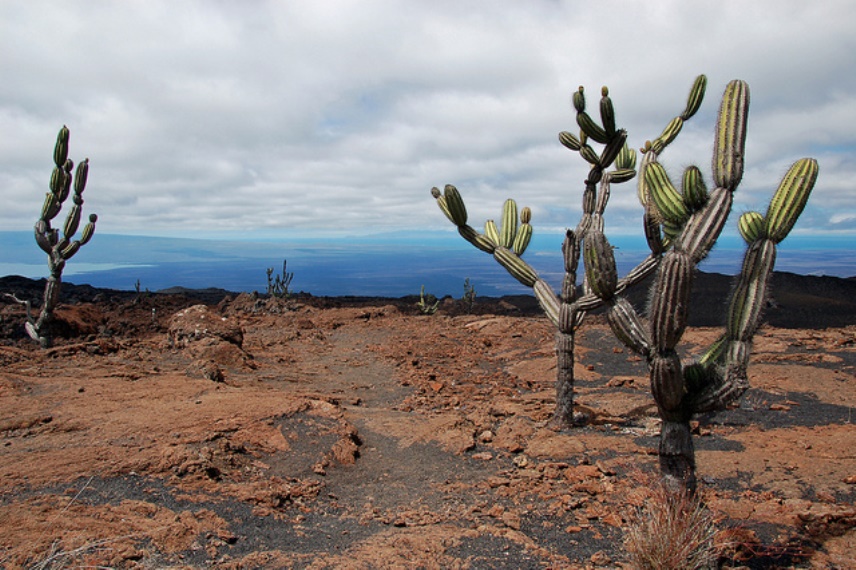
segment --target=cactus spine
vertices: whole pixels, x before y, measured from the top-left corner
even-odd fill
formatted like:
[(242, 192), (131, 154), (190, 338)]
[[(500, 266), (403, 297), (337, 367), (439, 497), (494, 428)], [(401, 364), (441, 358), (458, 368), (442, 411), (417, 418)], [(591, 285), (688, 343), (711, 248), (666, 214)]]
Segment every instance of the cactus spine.
[[(61, 277), (66, 261), (76, 254), (93, 236), (97, 219), (96, 214), (91, 214), (83, 229), (80, 239), (73, 239), (81, 221), (83, 204), (83, 193), (88, 178), (89, 158), (79, 163), (73, 176), (74, 163), (68, 158), (70, 132), (67, 127), (63, 125), (58, 134), (53, 157), (55, 166), (51, 175), (49, 186), (39, 219), (35, 225), (35, 239), (40, 248), (48, 255), (49, 276), (47, 280), (42, 307), (38, 318), (32, 317), (28, 304), (26, 329), (30, 337), (39, 342), (44, 348), (51, 345), (50, 331), (54, 310), (58, 302), (61, 285)], [(70, 195), (72, 199), (72, 204), (62, 228), (62, 233), (57, 229), (52, 228), (51, 222), (59, 213), (64, 203)]]
[[(748, 246), (730, 302), (723, 334), (698, 361), (682, 362), (676, 350), (688, 323), (693, 278), (697, 267), (715, 244), (730, 214), (734, 192), (742, 179), (750, 89), (744, 81), (730, 81), (722, 98), (716, 127), (712, 165), (714, 188), (709, 191), (697, 166), (686, 168), (678, 191), (658, 158), (702, 105), (708, 79), (701, 74), (692, 85), (684, 111), (666, 125), (659, 137), (645, 143), (638, 168), (637, 193), (644, 210), (643, 229), (651, 254), (624, 277), (617, 279), (613, 252), (603, 232), (603, 216), (610, 193), (610, 184), (628, 181), (637, 174), (636, 155), (626, 144), (626, 132), (616, 128), (614, 107), (604, 87), (600, 104), (600, 126), (586, 111), (585, 91), (581, 87), (571, 95), (580, 134), (562, 131), (558, 141), (591, 165), (583, 190), (583, 214), (575, 229), (567, 231), (562, 247), (565, 274), (559, 295), (521, 258), (525, 247), (518, 247), (519, 232), (529, 224), (529, 214), (516, 226), (516, 203), (507, 200), (500, 229), (489, 220), (482, 235), (466, 224), (463, 204), (453, 213), (448, 202), (461, 197), (455, 188), (447, 185), (445, 193), (431, 189), (441, 209), (475, 247), (493, 255), (518, 281), (531, 288), (557, 333), (557, 400), (554, 421), (565, 426), (575, 423), (572, 398), (574, 336), (587, 311), (605, 305), (608, 324), (620, 341), (647, 359), (654, 398), (662, 421), (659, 452), (661, 473), (670, 486), (694, 492), (696, 486), (694, 449), (688, 421), (694, 414), (722, 410), (748, 389), (747, 370), (752, 338), (758, 326), (776, 256), (776, 246), (791, 231), (807, 201), (819, 173), (814, 159), (797, 160), (783, 179), (765, 214), (750, 212), (741, 217), (738, 226)], [(640, 316), (621, 293), (656, 271), (647, 318)], [(577, 268), (582, 256), (586, 272), (580, 292), (577, 288)], [(588, 141), (605, 145), (599, 155)]]

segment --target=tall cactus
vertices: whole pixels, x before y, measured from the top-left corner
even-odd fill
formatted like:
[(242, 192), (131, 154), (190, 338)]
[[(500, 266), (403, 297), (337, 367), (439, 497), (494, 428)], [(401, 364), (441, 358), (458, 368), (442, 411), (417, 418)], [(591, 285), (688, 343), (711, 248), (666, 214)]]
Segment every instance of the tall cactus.
[[(72, 239), (79, 228), (84, 200), (82, 194), (86, 186), (89, 164), (88, 158), (78, 165), (73, 177), (74, 164), (68, 157), (69, 138), (70, 132), (64, 125), (59, 131), (54, 151), (54, 167), (40, 217), (35, 226), (35, 239), (40, 248), (48, 255), (49, 276), (46, 285), (42, 307), (38, 318), (33, 318), (28, 307), (26, 329), (30, 337), (39, 342), (44, 348), (51, 345), (50, 329), (53, 318), (53, 312), (58, 302), (61, 285), (61, 277), (66, 261), (76, 254), (82, 246), (88, 243), (94, 233), (97, 217), (94, 213), (89, 216), (89, 222), (84, 226), (81, 239)], [(63, 204), (70, 195), (73, 203), (66, 217), (61, 234), (59, 229), (52, 228), (51, 222), (59, 213)]]
[[(518, 226), (516, 216), (517, 207), (514, 200), (508, 199), (503, 207), (502, 226), (498, 228), (493, 220), (487, 220), (482, 234), (467, 224), (467, 212), (459, 192), (454, 186), (447, 185), (442, 193), (435, 187), (432, 192), (442, 210), (464, 238), (479, 249), (491, 254), (516, 280), (532, 289), (540, 305), (556, 328), (557, 379), (554, 424), (560, 427), (583, 423), (588, 419), (581, 413), (574, 414), (573, 403), (575, 333), (583, 322), (587, 312), (604, 305), (621, 309), (630, 305), (622, 295), (624, 290), (649, 276), (656, 268), (665, 250), (663, 243), (649, 238), (650, 254), (623, 278), (618, 279), (612, 247), (605, 236), (603, 216), (609, 200), (612, 185), (629, 181), (636, 176), (636, 152), (626, 144), (627, 132), (616, 127), (614, 107), (606, 86), (602, 89), (599, 103), (600, 125), (587, 113), (584, 88), (580, 87), (572, 96), (579, 136), (566, 131), (558, 133), (561, 144), (580, 155), (591, 167), (584, 183), (582, 215), (575, 229), (568, 229), (562, 246), (565, 274), (559, 295), (522, 258), (532, 234), (531, 210), (523, 208)], [(702, 99), (706, 80), (702, 76), (693, 87), (684, 112), (669, 123), (662, 135), (647, 147), (649, 160), (655, 159), (675, 138), (685, 122), (697, 111)], [(655, 224), (651, 214), (646, 212), (643, 222), (646, 235), (653, 234)], [(577, 287), (577, 272), (581, 255), (584, 261), (585, 273), (581, 290)], [(591, 143), (603, 145), (598, 154)], [(636, 318), (626, 311), (627, 318)]]
[[(448, 186), (444, 197), (434, 188), (433, 194), (463, 236), (482, 249), (490, 252), (521, 282), (532, 287), (542, 307), (559, 330), (557, 338), (558, 372), (556, 418), (566, 424), (572, 422), (573, 334), (587, 309), (605, 305), (608, 323), (620, 341), (647, 359), (653, 395), (662, 421), (659, 451), (661, 473), (669, 486), (694, 492), (696, 485), (694, 451), (689, 422), (694, 414), (722, 410), (748, 389), (747, 370), (752, 339), (757, 329), (776, 255), (776, 245), (787, 236), (804, 208), (818, 176), (818, 165), (814, 159), (800, 159), (789, 169), (764, 214), (749, 211), (741, 216), (738, 227), (748, 247), (732, 294), (723, 335), (696, 361), (682, 362), (675, 350), (687, 326), (693, 280), (697, 267), (715, 244), (731, 211), (733, 195), (742, 178), (749, 102), (748, 84), (735, 79), (725, 89), (718, 116), (712, 165), (714, 188), (708, 191), (698, 167), (690, 166), (683, 173), (680, 190), (672, 183), (658, 156), (675, 139), (685, 121), (697, 112), (706, 88), (706, 77), (699, 76), (692, 87), (685, 111), (669, 123), (660, 136), (644, 145), (636, 187), (644, 210), (644, 230), (651, 254), (622, 280), (617, 279), (613, 251), (603, 233), (603, 213), (609, 193), (609, 182), (629, 180), (635, 172), (631, 153), (625, 145), (614, 157), (618, 170), (604, 174), (608, 158), (624, 131), (616, 131), (606, 89), (601, 104), (602, 128), (586, 114), (582, 88), (572, 98), (582, 132), (579, 138), (563, 131), (559, 140), (592, 164), (584, 192), (583, 217), (575, 230), (567, 232), (564, 245), (565, 281), (559, 298), (518, 255), (496, 253), (502, 246), (466, 226), (465, 210), (456, 189)], [(620, 292), (656, 270), (647, 318), (640, 316)], [(584, 295), (576, 298), (576, 270), (581, 250), (585, 266)], [(585, 142), (589, 138), (606, 145), (599, 157)], [(602, 182), (599, 196), (594, 184)]]

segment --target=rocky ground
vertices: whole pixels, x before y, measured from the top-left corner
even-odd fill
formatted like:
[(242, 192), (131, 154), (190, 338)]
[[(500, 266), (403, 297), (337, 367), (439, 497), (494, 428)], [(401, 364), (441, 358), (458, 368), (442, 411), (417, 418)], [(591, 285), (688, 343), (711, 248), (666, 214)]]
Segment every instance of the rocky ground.
[[(42, 350), (23, 335), (24, 308), (2, 293), (38, 300), (39, 283), (5, 278), (0, 287), (0, 565), (6, 568), (120, 567), (125, 568), (613, 568), (627, 566), (624, 535), (656, 478), (658, 425), (643, 362), (618, 344), (599, 315), (590, 316), (578, 338), (577, 402), (595, 416), (591, 425), (564, 431), (551, 430), (555, 366), (552, 328), (529, 297), (479, 301), (470, 314), (460, 301), (445, 300), (435, 315), (421, 315), (412, 299), (324, 299), (302, 296), (288, 301), (214, 291), (143, 294), (66, 287), (60, 313), (64, 326), (54, 348)], [(851, 568), (856, 566), (856, 417), (856, 326), (851, 305), (826, 302), (804, 290), (782, 291), (768, 311), (769, 322), (757, 335), (749, 376), (753, 387), (733, 410), (697, 420), (695, 438), (702, 496), (716, 518), (725, 568)], [(697, 353), (717, 336), (717, 329), (697, 320), (683, 338), (687, 355)], [(812, 326), (787, 317), (791, 295), (815, 299)], [(706, 305), (697, 311), (714, 319), (721, 310)]]

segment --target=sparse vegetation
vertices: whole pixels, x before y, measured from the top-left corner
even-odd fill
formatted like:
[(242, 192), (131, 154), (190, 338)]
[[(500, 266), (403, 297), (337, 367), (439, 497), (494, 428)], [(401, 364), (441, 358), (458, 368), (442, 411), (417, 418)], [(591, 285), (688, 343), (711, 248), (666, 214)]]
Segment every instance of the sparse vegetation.
[(645, 502), (630, 518), (625, 544), (631, 562), (636, 570), (704, 570), (716, 568), (718, 559), (717, 531), (713, 514), (703, 503), (699, 495), (686, 492), (673, 492), (662, 484), (656, 483), (651, 486)]
[[(583, 419), (573, 414), (574, 335), (589, 310), (604, 306), (611, 330), (624, 344), (647, 360), (653, 395), (663, 422), (659, 449), (661, 473), (676, 490), (694, 492), (696, 484), (694, 451), (689, 422), (695, 414), (723, 410), (748, 388), (747, 371), (752, 338), (758, 326), (776, 256), (776, 245), (788, 235), (805, 206), (819, 172), (816, 160), (805, 158), (793, 164), (776, 191), (765, 214), (750, 211), (740, 216), (739, 229), (748, 246), (738, 281), (732, 292), (724, 334), (697, 360), (683, 363), (676, 350), (687, 325), (695, 269), (714, 246), (730, 214), (734, 194), (742, 178), (749, 102), (749, 85), (738, 79), (727, 84), (717, 120), (712, 165), (713, 190), (709, 190), (697, 166), (686, 167), (679, 191), (658, 159), (701, 105), (708, 80), (702, 75), (695, 80), (683, 112), (669, 122), (659, 137), (645, 143), (637, 181), (639, 198), (644, 210), (643, 229), (651, 254), (622, 279), (618, 279), (613, 249), (604, 233), (604, 214), (613, 184), (627, 181), (636, 176), (636, 153), (626, 145), (627, 132), (616, 128), (614, 108), (605, 86), (599, 105), (601, 125), (587, 113), (583, 87), (572, 96), (580, 133), (560, 132), (559, 141), (591, 164), (583, 195), (583, 215), (576, 229), (567, 231), (563, 246), (565, 277), (559, 296), (522, 257), (532, 235), (530, 208), (523, 208), (518, 226), (517, 205), (511, 198), (504, 203), (501, 227), (488, 219), (481, 234), (467, 224), (467, 211), (459, 191), (451, 185), (431, 191), (442, 211), (465, 239), (481, 250), (490, 253), (519, 282), (532, 288), (542, 308), (557, 329), (557, 373), (556, 422), (566, 427)], [(642, 317), (621, 293), (656, 270), (647, 318)], [(580, 295), (576, 284), (579, 260), (582, 256), (585, 274)], [(588, 143), (604, 145), (599, 154)]]
[(267, 268), (267, 294), (273, 297), (286, 299), (291, 296), (290, 285), (295, 274), (287, 271), (287, 260), (283, 259), (282, 273), (274, 275), (274, 268)]
[(477, 293), (469, 278), (466, 278), (463, 286), (464, 292), (461, 300), (462, 300), (468, 312), (472, 312), (475, 302), (477, 295)]
[(420, 292), (420, 301), (416, 304), (422, 314), (427, 315), (433, 315), (437, 310), (439, 306), (439, 300), (434, 295), (425, 293), (425, 286), (423, 285)]

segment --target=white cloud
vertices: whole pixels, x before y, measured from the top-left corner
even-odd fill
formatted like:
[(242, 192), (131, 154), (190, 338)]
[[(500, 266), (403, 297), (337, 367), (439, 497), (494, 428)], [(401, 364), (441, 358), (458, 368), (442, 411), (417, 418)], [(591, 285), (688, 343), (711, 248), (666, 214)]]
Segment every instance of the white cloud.
[[(475, 225), (498, 214), (503, 199), (512, 196), (534, 208), (536, 228), (574, 226), (579, 216), (580, 190), (588, 168), (555, 139), (560, 130), (576, 130), (568, 96), (582, 83), (592, 99), (606, 83), (634, 147), (654, 136), (681, 109), (695, 74), (706, 73), (710, 81), (705, 106), (663, 158), (672, 173), (696, 162), (707, 172), (718, 96), (730, 78), (746, 78), (752, 89), (747, 171), (737, 202), (741, 209), (761, 208), (789, 164), (801, 156), (818, 156), (822, 174), (805, 216), (815, 232), (843, 226), (830, 212), (856, 210), (853, 122), (856, 118), (854, 15), (847, 2), (646, 2), (497, 1), (488, 3), (432, 2), (49, 2), (0, 4), (0, 187), (1, 229), (28, 229), (35, 220), (50, 175), (53, 140), (62, 123), (71, 127), (71, 158), (92, 160), (85, 210), (99, 213), (99, 232), (189, 235), (283, 230), (380, 231), (403, 228), (439, 229), (448, 225), (428, 194), (431, 186), (454, 182), (464, 194)], [(632, 182), (614, 190), (607, 222), (615, 231), (638, 233), (638, 207)]]

